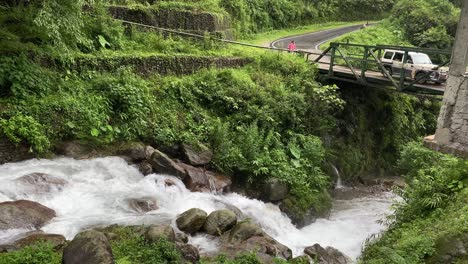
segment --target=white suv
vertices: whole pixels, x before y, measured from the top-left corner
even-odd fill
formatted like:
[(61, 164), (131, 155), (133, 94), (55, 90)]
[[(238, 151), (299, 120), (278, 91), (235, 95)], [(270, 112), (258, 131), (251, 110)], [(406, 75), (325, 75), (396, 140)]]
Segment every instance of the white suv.
[[(411, 52), (408, 53), (408, 58), (407, 63), (403, 64), (404, 52), (396, 50), (385, 50), (383, 55), (381, 61), (387, 71), (392, 75), (400, 75), (403, 68), (406, 78), (413, 80), (419, 79), (418, 83), (423, 84), (428, 81), (431, 81), (437, 83), (442, 83), (447, 81), (448, 75), (448, 67), (442, 67), (437, 70), (434, 70), (438, 65), (433, 64), (429, 56), (425, 53)], [(429, 72), (431, 73), (427, 78), (422, 78)]]

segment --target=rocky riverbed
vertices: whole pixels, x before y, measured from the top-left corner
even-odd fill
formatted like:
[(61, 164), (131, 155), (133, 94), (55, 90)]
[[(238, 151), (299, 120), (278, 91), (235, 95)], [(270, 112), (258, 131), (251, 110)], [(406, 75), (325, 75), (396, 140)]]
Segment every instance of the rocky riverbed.
[[(344, 194), (356, 192), (353, 188), (342, 188), (338, 191), (347, 198), (335, 200), (333, 209), (327, 218), (320, 218), (314, 223), (298, 229), (276, 205), (245, 197), (235, 193), (223, 193), (230, 184), (229, 179), (183, 163), (159, 158), (159, 165), (168, 168), (190, 166), (195, 172), (185, 169), (179, 171), (185, 175), (177, 177), (171, 176), (180, 172), (169, 171), (153, 173), (156, 161), (152, 158), (151, 171), (143, 175), (141, 165), (129, 165), (128, 160), (118, 157), (106, 157), (80, 160), (69, 158), (59, 158), (51, 160), (31, 160), (0, 165), (0, 243), (4, 250), (11, 250), (25, 243), (23, 239), (34, 241), (35, 237), (49, 237), (59, 244), (72, 239), (85, 230), (100, 230), (112, 225), (129, 226), (143, 225), (149, 228), (157, 226), (167, 226), (176, 233), (186, 233), (187, 239), (185, 249), (196, 250), (201, 256), (212, 256), (219, 252), (235, 253), (261, 245), (259, 254), (266, 257), (275, 256), (285, 258), (317, 254), (329, 258), (343, 258), (344, 263), (349, 263), (341, 252), (353, 259), (359, 256), (362, 245), (367, 237), (384, 229), (377, 221), (390, 212), (389, 207), (395, 195), (380, 189), (354, 197)], [(198, 211), (198, 223), (180, 221), (185, 212)], [(232, 237), (237, 238), (236, 231), (241, 233), (237, 246), (232, 246)], [(161, 160), (169, 163), (161, 164)]]

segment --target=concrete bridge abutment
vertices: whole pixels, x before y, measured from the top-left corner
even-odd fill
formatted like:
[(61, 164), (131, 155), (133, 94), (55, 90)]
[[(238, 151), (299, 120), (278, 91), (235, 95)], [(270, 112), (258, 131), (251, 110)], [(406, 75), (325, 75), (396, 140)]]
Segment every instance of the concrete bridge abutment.
[(465, 1), (458, 26), (456, 38), (452, 54), (451, 64), (445, 93), (444, 94), (443, 105), (438, 120), (437, 130), (435, 136), (430, 136), (425, 139), (425, 145), (433, 149), (458, 156), (464, 158), (468, 158), (468, 76), (466, 75), (468, 62), (468, 3)]

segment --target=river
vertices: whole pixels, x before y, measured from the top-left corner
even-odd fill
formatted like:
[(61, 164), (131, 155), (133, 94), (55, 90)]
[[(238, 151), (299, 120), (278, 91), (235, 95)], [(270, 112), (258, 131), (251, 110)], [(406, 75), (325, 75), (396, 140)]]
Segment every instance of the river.
[[(63, 158), (51, 160), (30, 160), (18, 163), (0, 165), (0, 202), (24, 199), (35, 201), (55, 210), (58, 216), (41, 229), (48, 233), (63, 234), (67, 239), (71, 239), (82, 229), (113, 224), (129, 225), (163, 223), (173, 222), (177, 215), (191, 208), (200, 208), (209, 213), (215, 210), (224, 208), (228, 205), (233, 205), (255, 221), (270, 235), (280, 242), (291, 248), (295, 256), (301, 255), (304, 247), (318, 243), (324, 246), (333, 246), (355, 260), (360, 254), (362, 245), (369, 236), (381, 232), (385, 227), (377, 222), (391, 212), (390, 206), (395, 196), (391, 193), (384, 192), (348, 200), (335, 200), (333, 208), (328, 218), (318, 219), (315, 223), (298, 230), (276, 205), (268, 204), (233, 193), (222, 195), (207, 193), (193, 193), (186, 189), (182, 182), (173, 177), (154, 174), (144, 177), (136, 167), (128, 165), (123, 159), (116, 157), (109, 157), (87, 160), (78, 160)], [(46, 173), (68, 181), (63, 189), (40, 193), (14, 180), (20, 177), (35, 172)], [(143, 214), (138, 213), (131, 209), (128, 203), (129, 198), (155, 197), (160, 209)], [(190, 242), (198, 246), (203, 254), (216, 251), (217, 247), (216, 240), (207, 236), (198, 235), (190, 238)], [(8, 243), (20, 237), (29, 230), (0, 230), (0, 245)], [(165, 182), (168, 178), (176, 184), (168, 187)]]

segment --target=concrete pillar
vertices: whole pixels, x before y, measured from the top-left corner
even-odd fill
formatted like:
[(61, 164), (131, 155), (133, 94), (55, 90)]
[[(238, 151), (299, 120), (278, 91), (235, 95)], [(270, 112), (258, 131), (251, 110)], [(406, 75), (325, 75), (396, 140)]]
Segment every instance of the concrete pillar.
[(434, 138), (427, 138), (425, 141), (426, 145), (433, 148), (468, 158), (468, 77), (464, 76), (468, 62), (468, 0), (465, 0), (463, 9), (461, 13), (460, 20), (458, 26), (456, 40), (453, 48), (449, 76), (443, 101), (443, 105), (438, 120), (438, 127)]
[(460, 18), (457, 30), (455, 43), (453, 48), (452, 55), (450, 70), (452, 75), (463, 75), (466, 71), (466, 67), (468, 60), (468, 44), (467, 46), (468, 40), (468, 5), (467, 1), (464, 1), (464, 6), (461, 12)]

